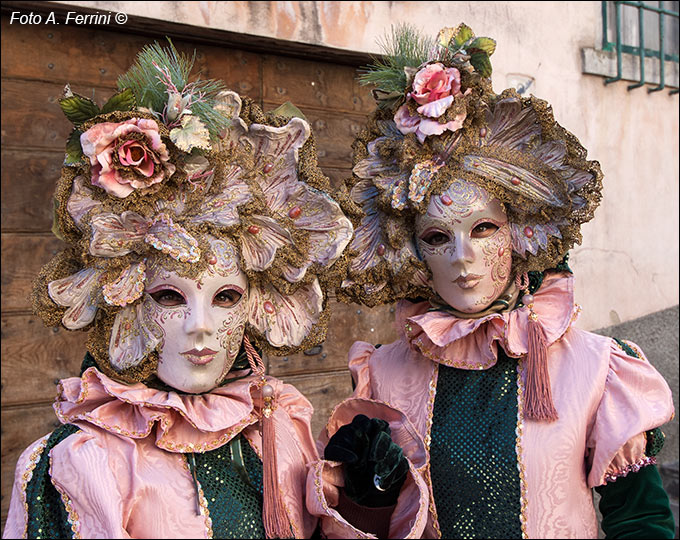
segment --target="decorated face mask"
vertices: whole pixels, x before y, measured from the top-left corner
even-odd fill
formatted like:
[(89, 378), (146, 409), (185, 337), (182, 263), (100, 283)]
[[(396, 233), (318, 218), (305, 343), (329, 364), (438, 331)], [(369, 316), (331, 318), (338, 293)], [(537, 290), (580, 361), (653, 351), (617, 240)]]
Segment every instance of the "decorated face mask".
[(224, 241), (212, 242), (213, 251), (217, 252), (212, 258), (213, 263), (193, 280), (165, 270), (160, 266), (153, 268), (146, 289), (148, 297), (144, 303), (147, 319), (162, 329), (162, 338), (157, 348), (159, 356), (157, 375), (163, 382), (180, 391), (192, 393), (207, 392), (219, 385), (226, 377), (240, 349), (247, 315), (247, 278), (239, 267), (235, 248)]
[(502, 204), (484, 189), (464, 180), (455, 180), (445, 192), (431, 197), (427, 212), (418, 218), (416, 224), (416, 238), (419, 251), (432, 273), (432, 285), (437, 294), (449, 305), (460, 312), (475, 313), (485, 309), (498, 298), (509, 284), (512, 259), (511, 232), (506, 214)]

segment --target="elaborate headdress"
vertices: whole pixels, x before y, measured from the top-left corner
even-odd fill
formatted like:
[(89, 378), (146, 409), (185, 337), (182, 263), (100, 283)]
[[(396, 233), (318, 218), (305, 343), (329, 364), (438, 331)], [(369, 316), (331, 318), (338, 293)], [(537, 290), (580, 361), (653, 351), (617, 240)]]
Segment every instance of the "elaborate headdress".
[(386, 55), (363, 74), (361, 82), (378, 86), (373, 95), (379, 103), (366, 128), (355, 141), (353, 177), (347, 182), (357, 224), (348, 274), (338, 295), (372, 305), (420, 296), (431, 297), (433, 293), (427, 282), (430, 272), (419, 258), (413, 236), (415, 218), (426, 211), (431, 197), (441, 195), (456, 179), (464, 179), (482, 186), (505, 205), (512, 231), (513, 271), (517, 276), (533, 270), (541, 271), (556, 266), (574, 244), (580, 242), (580, 225), (591, 219), (600, 199), (601, 174), (598, 162), (586, 160), (586, 151), (575, 137), (555, 122), (550, 105), (534, 97), (522, 98), (512, 89), (498, 95), (492, 92), (490, 55), (495, 51), (495, 40), (475, 36), (470, 28), (463, 24), (441, 30), (436, 41), (425, 38), (408, 26), (396, 28), (383, 45)]
[(282, 355), (315, 346), (325, 338), (328, 315), (326, 291), (338, 284), (345, 263), (343, 253), (352, 236), (353, 227), (330, 196), (328, 179), (319, 170), (309, 124), (301, 118), (262, 112), (252, 101), (226, 89), (219, 80), (188, 80), (194, 60), (177, 52), (172, 45), (166, 50), (155, 44), (142, 49), (134, 66), (117, 80), (120, 91), (101, 107), (67, 88), (60, 107), (74, 125), (55, 196), (55, 232), (69, 246), (42, 269), (33, 292), (34, 309), (50, 327), (61, 324), (69, 330), (91, 330), (88, 345), (100, 368), (111, 376), (130, 382), (144, 381), (155, 371), (161, 334), (143, 307), (152, 300), (143, 292), (147, 273), (159, 265), (185, 276), (197, 276), (210, 265), (236, 259), (249, 279), (249, 309), (245, 332), (263, 350)]

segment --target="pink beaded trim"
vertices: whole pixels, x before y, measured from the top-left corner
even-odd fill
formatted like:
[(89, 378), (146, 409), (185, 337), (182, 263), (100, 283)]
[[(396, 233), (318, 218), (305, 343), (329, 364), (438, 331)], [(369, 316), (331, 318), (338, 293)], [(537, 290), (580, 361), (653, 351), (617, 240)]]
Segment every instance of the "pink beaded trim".
[(635, 462), (626, 466), (622, 469), (613, 473), (605, 473), (604, 477), (605, 483), (611, 482), (615, 482), (618, 478), (627, 476), (631, 472), (637, 472), (644, 467), (650, 465), (656, 464), (656, 458), (652, 456), (653, 457), (644, 457), (639, 459)]

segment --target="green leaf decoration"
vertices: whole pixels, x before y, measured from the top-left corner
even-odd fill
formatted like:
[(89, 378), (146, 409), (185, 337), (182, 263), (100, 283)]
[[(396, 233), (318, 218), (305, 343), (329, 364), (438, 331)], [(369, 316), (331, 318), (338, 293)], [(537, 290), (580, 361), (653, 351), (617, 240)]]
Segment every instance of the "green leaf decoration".
[(83, 132), (78, 129), (74, 129), (71, 133), (67, 141), (66, 148), (66, 154), (64, 164), (68, 166), (80, 164), (82, 162), (83, 154), (82, 147), (80, 141), (80, 137)]
[(440, 47), (444, 48), (448, 47), (456, 32), (458, 28), (449, 27), (445, 27), (440, 30), (437, 37), (437, 42)]
[(182, 118), (182, 128), (175, 128), (170, 131), (170, 138), (177, 147), (186, 152), (190, 152), (194, 148), (198, 148), (208, 150), (210, 149), (210, 134), (208, 130), (198, 117), (191, 115), (184, 115)]
[(127, 88), (114, 94), (102, 107), (101, 114), (103, 114), (115, 111), (129, 111), (136, 108), (136, 99), (134, 93), (130, 88)]
[(65, 115), (73, 124), (77, 126), (101, 113), (97, 105), (92, 100), (74, 93), (72, 96), (59, 99), (60, 106)]
[(469, 40), (474, 37), (473, 30), (462, 22), (456, 29), (453, 39), (454, 44), (456, 48), (459, 48), (465, 44)]
[(476, 52), (470, 56), (470, 63), (479, 74), (484, 77), (490, 77), (492, 72), (492, 66), (490, 60), (488, 56), (485, 52)]
[(496, 41), (490, 38), (484, 37), (479, 37), (472, 41), (468, 48), (469, 52), (473, 53), (477, 50), (484, 51), (489, 57), (494, 53), (496, 46)]
[(270, 112), (275, 115), (282, 116), (290, 118), (297, 117), (302, 119), (306, 121), (307, 120), (304, 114), (293, 104), (289, 100)]

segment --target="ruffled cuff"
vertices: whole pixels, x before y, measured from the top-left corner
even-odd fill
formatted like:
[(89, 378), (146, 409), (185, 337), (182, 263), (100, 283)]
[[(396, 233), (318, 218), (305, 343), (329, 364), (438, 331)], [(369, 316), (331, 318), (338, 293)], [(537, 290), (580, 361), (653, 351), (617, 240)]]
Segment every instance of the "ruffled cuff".
[[(340, 403), (334, 410), (318, 443), (319, 453), (323, 456), (323, 450), (329, 438), (333, 436), (341, 426), (351, 423), (356, 414), (363, 414), (370, 418), (381, 418), (389, 423), (392, 440), (402, 448), (403, 453), (409, 464), (409, 472), (400, 493), (395, 509), (390, 518), (389, 538), (420, 538), (426, 526), (428, 517), (429, 492), (426, 483), (419, 472), (426, 463), (426, 451), (424, 443), (413, 425), (403, 413), (383, 402), (364, 398), (352, 397)], [(320, 460), (309, 465), (307, 481), (307, 509), (313, 515), (320, 517), (323, 534), (330, 538), (377, 538), (373, 534), (358, 529), (336, 510), (340, 494), (339, 490), (344, 484), (342, 464), (334, 461)]]
[[(602, 398), (598, 406), (593, 425), (588, 436), (589, 461), (588, 486), (593, 487), (598, 486), (653, 463), (653, 458), (647, 454), (645, 433), (669, 421), (674, 413), (671, 392), (666, 382), (634, 343), (622, 342), (624, 347), (612, 339), (609, 369)], [(637, 355), (632, 357), (631, 350)]]
[[(309, 513), (320, 518), (322, 534), (327, 538), (378, 538), (375, 534), (360, 530), (349, 522), (351, 515), (343, 516), (339, 511), (338, 505), (341, 497), (340, 489), (343, 485), (342, 463), (323, 460), (310, 464), (308, 473), (306, 503)], [(427, 521), (429, 496), (426, 484), (411, 462), (409, 460), (409, 472), (403, 486), (396, 506), (389, 519), (389, 524), (380, 524), (379, 528), (389, 529), (389, 538), (421, 538)]]
[(637, 472), (642, 468), (646, 466), (656, 464), (656, 457), (645, 455), (646, 441), (645, 433), (642, 433), (630, 439), (620, 450), (615, 456), (605, 471), (604, 478), (605, 483), (613, 482), (618, 478), (627, 476), (631, 472)]

